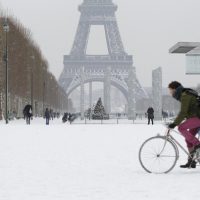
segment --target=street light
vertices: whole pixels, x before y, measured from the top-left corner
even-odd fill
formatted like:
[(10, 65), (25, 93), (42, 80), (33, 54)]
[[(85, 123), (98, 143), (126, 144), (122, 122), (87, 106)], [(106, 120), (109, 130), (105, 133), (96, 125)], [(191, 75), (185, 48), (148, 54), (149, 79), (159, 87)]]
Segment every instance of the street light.
[(43, 114), (44, 116), (45, 107), (44, 109), (45, 104), (44, 106), (45, 102), (45, 80), (43, 80)]
[(6, 89), (5, 91), (6, 95), (5, 99), (6, 97), (5, 101), (6, 99), (5, 105), (6, 103), (5, 107), (6, 115), (5, 119), (6, 117), (5, 121), (6, 119), (6, 124), (8, 124), (8, 38), (9, 26), (7, 17), (6, 17), (3, 24), (3, 29), (5, 33), (5, 44), (4, 59), (6, 67), (6, 78), (5, 76), (6, 82), (5, 80), (6, 84)]
[(33, 96), (33, 83), (34, 85), (33, 80), (33, 68), (35, 56), (33, 55), (32, 54), (31, 58), (33, 61), (33, 63), (31, 63), (31, 100), (32, 110), (32, 114), (33, 112), (34, 107)]

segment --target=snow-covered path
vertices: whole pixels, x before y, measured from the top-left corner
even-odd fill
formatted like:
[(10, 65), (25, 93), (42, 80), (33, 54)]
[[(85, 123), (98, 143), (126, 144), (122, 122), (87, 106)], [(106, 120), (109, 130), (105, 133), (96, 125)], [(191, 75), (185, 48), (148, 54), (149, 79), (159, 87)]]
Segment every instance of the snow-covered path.
[[(147, 199), (158, 200), (177, 200), (200, 199), (200, 193), (199, 187), (200, 183), (200, 168), (189, 170), (179, 169), (178, 165), (186, 160), (186, 156), (181, 154), (181, 158), (175, 168), (171, 173), (163, 175), (147, 174), (140, 166), (138, 160), (138, 151), (142, 142), (147, 138), (164, 131), (164, 127), (158, 124), (153, 126), (148, 126), (143, 124), (109, 125), (73, 125), (63, 124), (59, 121), (55, 121), (49, 126), (44, 126), (44, 121), (36, 120), (32, 125), (26, 126), (23, 121), (13, 122), (7, 126), (3, 124), (0, 125), (0, 200), (131, 200), (135, 199), (140, 200)], [(183, 143), (184, 139), (178, 136)]]

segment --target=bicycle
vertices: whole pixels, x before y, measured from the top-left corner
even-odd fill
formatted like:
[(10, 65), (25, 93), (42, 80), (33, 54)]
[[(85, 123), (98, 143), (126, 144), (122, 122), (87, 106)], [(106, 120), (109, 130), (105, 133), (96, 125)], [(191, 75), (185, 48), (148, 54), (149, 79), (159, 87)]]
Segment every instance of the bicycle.
[(189, 152), (169, 133), (174, 132), (180, 134), (178, 131), (171, 129), (167, 129), (165, 135), (161, 135), (159, 134), (146, 140), (141, 146), (139, 152), (139, 161), (144, 170), (149, 173), (154, 173), (158, 174), (167, 173), (171, 171), (175, 166), (179, 158), (179, 148), (181, 148), (186, 155), (196, 161), (199, 165), (200, 163), (200, 151), (198, 151), (194, 154), (193, 159)]

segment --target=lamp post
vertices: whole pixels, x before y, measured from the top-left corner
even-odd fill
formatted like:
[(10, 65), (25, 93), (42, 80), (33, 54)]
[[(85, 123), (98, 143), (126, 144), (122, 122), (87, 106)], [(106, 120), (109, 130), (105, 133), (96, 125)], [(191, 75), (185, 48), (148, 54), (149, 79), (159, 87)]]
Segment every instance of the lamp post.
[(33, 108), (33, 72), (31, 67), (31, 104)]
[(56, 84), (55, 89), (56, 89), (53, 94), (55, 95), (55, 109), (57, 112), (58, 108), (58, 86)]
[(33, 113), (34, 108), (33, 95), (33, 68), (34, 60), (35, 58), (33, 54), (31, 57), (33, 61), (33, 63), (31, 63), (31, 89), (30, 87), (31, 91), (31, 99), (32, 113)]
[(8, 38), (9, 26), (7, 16), (4, 21), (3, 28), (3, 29), (5, 33), (5, 45), (4, 58), (6, 70), (5, 76), (6, 75), (5, 79), (6, 87), (5, 91), (6, 95), (5, 96), (5, 107), (6, 117), (5, 115), (6, 124), (8, 124)]
[(43, 116), (45, 111), (44, 105), (45, 107), (44, 103), (45, 105), (45, 81), (43, 81)]

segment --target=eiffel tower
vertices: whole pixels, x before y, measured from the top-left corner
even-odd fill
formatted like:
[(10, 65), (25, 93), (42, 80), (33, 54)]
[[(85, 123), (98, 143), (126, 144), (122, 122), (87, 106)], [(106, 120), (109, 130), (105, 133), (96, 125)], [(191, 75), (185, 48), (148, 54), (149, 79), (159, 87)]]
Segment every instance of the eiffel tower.
[[(144, 90), (140, 85), (136, 77), (135, 67), (133, 65), (133, 58), (125, 52), (119, 31), (115, 13), (117, 10), (117, 6), (110, 0), (84, 0), (82, 4), (78, 7), (81, 14), (74, 42), (70, 54), (64, 56), (64, 69), (59, 79), (59, 83), (65, 90), (68, 96), (72, 93), (71, 92), (79, 86), (81, 87), (80, 96), (81, 118), (84, 119), (84, 84), (89, 82), (89, 88), (90, 106), (92, 106), (92, 82), (104, 82), (104, 106), (107, 113), (111, 113), (111, 105), (110, 98), (111, 84), (117, 88), (123, 93), (127, 100), (128, 108), (128, 115), (129, 119), (135, 119), (135, 110), (136, 100), (140, 99), (148, 96)], [(94, 25), (104, 25), (106, 39), (108, 50), (108, 55), (87, 55), (86, 51), (90, 29)]]

